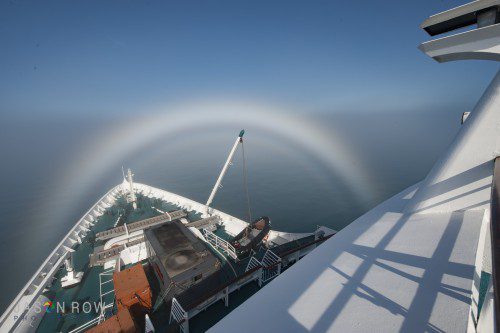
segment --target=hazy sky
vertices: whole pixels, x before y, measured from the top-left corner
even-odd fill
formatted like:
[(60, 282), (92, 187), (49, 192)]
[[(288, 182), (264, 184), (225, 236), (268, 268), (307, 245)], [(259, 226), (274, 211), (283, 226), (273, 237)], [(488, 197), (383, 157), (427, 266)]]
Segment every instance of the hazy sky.
[[(5, 275), (0, 288), (0, 312), (74, 223), (108, 188), (121, 181), (121, 164), (133, 168), (137, 180), (202, 201), (206, 199), (234, 137), (243, 126), (247, 131), (250, 188), (254, 213), (272, 216), (273, 226), (286, 231), (311, 231), (319, 223), (340, 229), (375, 204), (422, 179), (456, 133), (462, 112), (472, 109), (499, 66), (496, 62), (466, 61), (438, 64), (416, 49), (421, 42), (431, 39), (418, 27), (427, 16), (460, 5), (461, 1), (416, 0), (382, 1), (237, 1), (106, 1), (30, 1), (0, 0), (0, 189), (0, 227), (0, 267), (17, 267), (14, 273)], [(229, 173), (224, 191), (219, 191), (215, 206), (241, 217), (246, 211), (245, 201), (233, 193), (243, 193), (239, 175)], [(248, 101), (244, 103), (227, 103), (239, 114), (224, 128), (221, 124), (228, 114), (214, 115), (207, 131), (185, 125), (187, 121), (198, 121), (206, 105), (226, 105), (224, 101)], [(369, 206), (361, 205), (349, 191), (351, 178), (366, 183), (366, 191), (374, 194)], [(184, 124), (178, 131), (160, 132), (162, 123), (175, 124), (176, 119)], [(162, 134), (137, 147), (125, 149), (151, 134), (153, 128)], [(163, 109), (168, 117), (147, 117), (140, 113)], [(252, 117), (252, 105), (263, 106), (266, 116)], [(289, 110), (314, 113), (293, 121)], [(177, 108), (176, 118), (167, 106), (195, 104), (198, 108)], [(213, 99), (222, 104), (196, 103)], [(275, 110), (287, 111), (272, 118)], [(351, 167), (337, 168), (352, 160)]]
[(404, 111), (439, 106), (467, 108), (473, 106), (496, 70), (495, 63), (475, 61), (437, 64), (419, 51), (416, 46), (430, 38), (419, 28), (419, 24), (430, 15), (464, 3), (460, 1), (183, 1), (10, 1), (0, 2), (0, 114), (5, 115), (109, 114), (141, 112), (168, 103), (210, 98), (258, 100), (292, 106), (303, 111)]

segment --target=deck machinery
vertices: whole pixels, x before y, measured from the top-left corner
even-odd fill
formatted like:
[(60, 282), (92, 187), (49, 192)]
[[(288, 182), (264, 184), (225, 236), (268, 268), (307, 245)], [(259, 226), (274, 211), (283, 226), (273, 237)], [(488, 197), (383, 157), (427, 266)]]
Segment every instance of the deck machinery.
[[(40, 268), (0, 319), (0, 331), (65, 331), (75, 333), (92, 329), (93, 333), (118, 328), (124, 331), (180, 330), (187, 333), (192, 318), (221, 299), (226, 306), (225, 310), (218, 309), (217, 317), (229, 313), (229, 294), (255, 281), (259, 287), (278, 275), (284, 267), (298, 260), (336, 232), (324, 226), (315, 233), (295, 234), (270, 230), (269, 218), (260, 218), (251, 223), (238, 219), (210, 206), (237, 149), (243, 142), (243, 130), (235, 142), (206, 204), (202, 204), (170, 192), (133, 182), (130, 170), (122, 183), (108, 192), (82, 217)], [(78, 305), (99, 304), (96, 311), (87, 313), (71, 311), (74, 302)], [(55, 311), (40, 312), (36, 310), (45, 304), (54, 304)]]
[(158, 298), (156, 309), (162, 301), (167, 301), (176, 294), (191, 287), (193, 285), (201, 281), (206, 277), (220, 269), (221, 264), (219, 259), (212, 253), (206, 243), (197, 237), (185, 226), (180, 221), (176, 220), (171, 223), (166, 224), (149, 229), (145, 231), (146, 247), (150, 261), (156, 276), (160, 282), (162, 290), (162, 295)]

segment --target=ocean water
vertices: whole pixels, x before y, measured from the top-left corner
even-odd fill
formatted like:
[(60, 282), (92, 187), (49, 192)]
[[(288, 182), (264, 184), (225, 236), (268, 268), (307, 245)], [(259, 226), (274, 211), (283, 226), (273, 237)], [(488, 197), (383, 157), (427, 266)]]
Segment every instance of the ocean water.
[[(131, 152), (118, 161), (111, 162), (97, 174), (85, 175), (85, 164), (97, 160), (106, 160), (113, 151), (90, 155), (85, 153), (94, 140), (114, 126), (115, 120), (104, 118), (75, 119), (60, 117), (56, 119), (4, 119), (0, 133), (0, 227), (0, 263), (3, 270), (0, 286), (0, 311), (4, 310), (54, 247), (88, 208), (107, 190), (121, 181), (121, 166), (132, 167), (137, 181), (168, 190), (201, 202), (206, 200), (229, 150), (240, 128), (223, 124), (219, 127), (202, 128), (198, 131), (181, 131), (174, 136), (160, 137), (152, 143)], [(245, 146), (252, 217), (265, 215), (271, 218), (273, 229), (295, 232), (313, 231), (318, 224), (340, 230), (372, 207), (423, 178), (452, 140), (460, 126), (460, 117), (463, 110), (427, 110), (411, 112), (343, 113), (307, 115), (315, 122), (319, 123), (332, 134), (330, 140), (338, 140), (341, 150), (319, 146), (315, 152), (270, 131), (246, 127)], [(214, 202), (214, 206), (235, 216), (247, 219), (247, 208), (243, 182), (243, 166), (241, 152), (239, 150)], [(339, 169), (326, 162), (327, 158), (340, 161), (348, 157), (355, 162), (351, 170)], [(68, 178), (68, 167), (74, 168), (75, 160), (80, 167), (70, 177), (82, 179), (83, 186), (73, 186), (75, 179)], [(354, 179), (362, 185), (354, 191), (350, 182)], [(116, 149), (120, 148), (121, 141), (117, 140)]]

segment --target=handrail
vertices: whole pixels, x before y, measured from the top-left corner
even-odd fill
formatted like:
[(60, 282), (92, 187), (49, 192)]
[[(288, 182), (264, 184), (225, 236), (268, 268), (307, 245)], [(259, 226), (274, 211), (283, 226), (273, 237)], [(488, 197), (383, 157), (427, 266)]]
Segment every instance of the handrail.
[(100, 320), (100, 316), (97, 317), (89, 321), (74, 329), (68, 332), (71, 333), (77, 333), (82, 332), (88, 328), (95, 326), (99, 321)]
[(494, 167), (492, 187), (491, 208), (490, 230), (491, 239), (492, 271), (494, 300), (493, 307), (495, 321), (494, 323), (495, 331), (500, 331), (500, 280), (499, 276), (500, 272), (500, 157), (496, 157), (494, 161)]
[(203, 233), (207, 241), (209, 242), (217, 248), (219, 248), (226, 252), (231, 258), (236, 259), (237, 259), (236, 249), (227, 241), (216, 235), (207, 229), (203, 229)]
[(260, 266), (255, 266), (257, 267), (252, 268), (240, 275), (210, 291), (206, 291), (205, 294), (196, 300), (188, 304), (185, 304), (185, 307), (188, 311), (194, 308), (205, 301), (218, 293), (232, 284), (237, 282), (238, 281), (243, 280), (250, 275), (259, 270), (263, 267)]
[[(25, 309), (15, 320), (9, 320), (9, 317), (14, 309), (19, 306), (19, 302), (23, 299), (26, 303), (23, 308), (32, 306), (36, 299), (41, 293), (46, 282), (54, 273), (62, 261), (61, 259), (67, 254), (68, 250), (65, 249), (67, 242), (71, 242), (71, 238), (77, 230), (77, 228), (86, 222), (88, 217), (95, 218), (91, 215), (110, 197), (114, 197), (122, 185), (117, 185), (104, 194), (75, 224), (49, 255), (14, 299), (0, 317), (0, 330), (6, 329), (11, 330), (16, 326), (28, 309)], [(35, 282), (40, 276), (44, 270), (49, 272), (38, 286)], [(56, 263), (50, 263), (51, 259), (55, 259), (55, 257), (59, 258)], [(34, 286), (35, 290), (29, 292), (29, 288)]]

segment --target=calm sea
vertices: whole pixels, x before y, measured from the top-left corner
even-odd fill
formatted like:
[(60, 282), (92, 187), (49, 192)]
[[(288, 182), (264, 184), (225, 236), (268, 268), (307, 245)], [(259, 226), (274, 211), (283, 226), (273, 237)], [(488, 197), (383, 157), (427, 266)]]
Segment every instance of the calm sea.
[[(106, 159), (108, 156), (82, 156), (84, 148), (92, 137), (103, 133), (113, 123), (113, 119), (72, 119), (63, 117), (56, 119), (7, 119), (2, 121), (0, 133), (0, 263), (2, 270), (0, 289), (0, 311), (5, 308), (56, 245), (85, 211), (107, 190), (121, 181), (121, 164), (132, 168), (138, 181), (171, 191), (202, 202), (206, 200), (233, 140), (240, 128), (207, 129), (202, 136), (187, 131), (179, 134), (172, 145), (172, 138), (157, 141), (114, 164), (89, 180), (85, 191), (61, 183), (71, 161), (83, 159), (81, 172), (83, 178), (85, 159)], [(343, 149), (359, 163), (357, 170), (362, 169), (364, 173), (347, 175), (325, 163), (322, 154), (330, 154), (339, 161), (346, 157), (326, 147), (318, 147), (322, 153), (313, 153), (269, 132), (247, 129), (245, 149), (247, 161), (251, 211), (254, 217), (265, 215), (270, 217), (274, 229), (295, 232), (313, 231), (317, 224), (340, 230), (370, 208), (410, 185), (422, 179), (453, 138), (460, 125), (460, 111), (423, 111), (419, 112), (355, 113), (318, 114), (310, 117), (332, 131), (341, 142)], [(247, 209), (244, 192), (241, 154), (238, 153), (215, 200), (215, 207), (244, 219)], [(360, 178), (369, 199), (361, 199), (359, 194), (352, 190), (346, 178)]]

